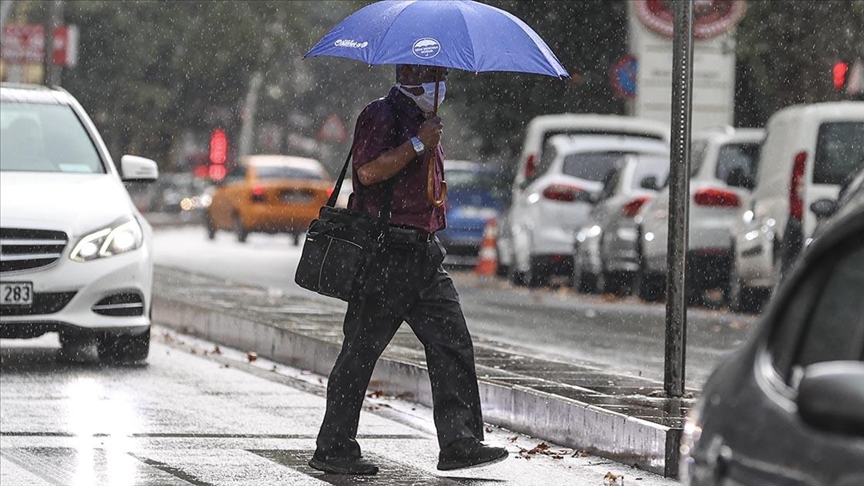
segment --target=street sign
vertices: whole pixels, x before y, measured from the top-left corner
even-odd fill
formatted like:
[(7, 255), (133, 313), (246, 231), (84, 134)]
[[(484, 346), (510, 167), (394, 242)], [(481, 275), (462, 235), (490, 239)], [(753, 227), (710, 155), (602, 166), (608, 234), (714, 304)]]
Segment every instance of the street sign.
[(322, 142), (341, 143), (346, 141), (348, 137), (347, 131), (340, 117), (336, 113), (332, 113), (327, 118), (322, 125), (317, 135), (317, 139)]
[(637, 59), (631, 53), (623, 56), (614, 64), (610, 70), (610, 79), (616, 95), (616, 96), (628, 99), (636, 97), (638, 64)]
[[(2, 60), (15, 65), (42, 63), (45, 53), (45, 27), (41, 24), (32, 23), (28, 24), (9, 23), (3, 26), (1, 44), (2, 42)], [(78, 31), (77, 26), (69, 25), (67, 26), (59, 26), (55, 29), (53, 39), (53, 65), (72, 67), (77, 63), (78, 45)]]

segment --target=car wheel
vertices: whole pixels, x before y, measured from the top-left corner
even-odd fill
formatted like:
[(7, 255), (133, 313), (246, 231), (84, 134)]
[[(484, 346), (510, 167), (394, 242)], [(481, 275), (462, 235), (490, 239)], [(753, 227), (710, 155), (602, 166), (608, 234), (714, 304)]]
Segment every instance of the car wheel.
[(632, 278), (629, 274), (622, 272), (614, 272), (604, 271), (602, 275), (602, 293), (609, 293), (618, 296), (624, 296), (629, 294), (632, 283)]
[(662, 300), (665, 295), (665, 280), (663, 276), (659, 274), (652, 273), (642, 268), (636, 275), (634, 286), (640, 299), (647, 302), (656, 302)]
[(130, 364), (142, 362), (146, 360), (149, 354), (151, 331), (149, 325), (145, 332), (137, 334), (122, 334), (102, 333), (97, 342), (97, 350), (100, 361), (107, 364)]
[(767, 298), (766, 292), (762, 289), (750, 287), (746, 286), (738, 274), (737, 267), (733, 264), (730, 270), (730, 277), (728, 287), (729, 290), (728, 295), (729, 308), (735, 312), (756, 314), (760, 312)]
[(534, 288), (544, 286), (548, 283), (551, 270), (548, 265), (537, 257), (531, 257), (529, 265), (529, 270), (524, 277), (525, 281), (528, 286)]
[(235, 213), (233, 217), (233, 226), (234, 232), (237, 238), (238, 242), (245, 243), (247, 239), (248, 234), (248, 230), (243, 226), (243, 223), (239, 213)]
[(587, 294), (593, 294), (597, 292), (597, 275), (583, 271), (583, 267), (581, 263), (581, 257), (577, 254), (573, 259), (573, 270), (571, 278), (571, 285), (578, 293)]
[(205, 214), (205, 227), (207, 232), (207, 236), (209, 240), (214, 240), (217, 232), (217, 230), (209, 214)]

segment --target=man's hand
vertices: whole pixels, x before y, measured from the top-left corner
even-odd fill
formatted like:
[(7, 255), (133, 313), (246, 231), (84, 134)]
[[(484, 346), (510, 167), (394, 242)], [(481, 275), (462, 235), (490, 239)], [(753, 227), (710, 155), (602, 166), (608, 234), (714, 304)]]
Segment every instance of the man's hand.
[(417, 136), (423, 143), (425, 147), (430, 148), (436, 147), (440, 141), (443, 125), (440, 117), (436, 116), (425, 121), (421, 126), (418, 132)]

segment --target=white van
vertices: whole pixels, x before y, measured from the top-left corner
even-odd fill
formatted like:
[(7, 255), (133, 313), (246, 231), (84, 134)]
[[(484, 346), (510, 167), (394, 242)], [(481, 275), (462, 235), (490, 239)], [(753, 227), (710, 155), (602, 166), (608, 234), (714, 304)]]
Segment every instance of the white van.
[[(543, 168), (538, 166), (541, 162), (544, 148), (551, 137), (558, 135), (572, 135), (600, 136), (607, 135), (633, 137), (661, 141), (668, 147), (670, 132), (668, 124), (646, 119), (614, 115), (564, 113), (538, 116), (531, 120), (526, 128), (522, 149), (519, 158), (514, 165), (516, 172), (512, 185), (513, 199), (514, 203), (524, 197), (527, 185), (543, 175)], [(497, 228), (497, 246), (500, 271), (508, 271), (513, 264), (514, 246), (510, 209), (506, 209), (499, 217)]]
[(779, 111), (771, 117), (767, 125), (767, 134), (761, 152), (753, 194), (736, 231), (735, 260), (731, 284), (733, 294), (740, 294), (743, 307), (749, 307), (748, 297), (752, 295), (766, 295), (778, 280), (778, 276), (788, 270), (817, 224), (816, 214), (811, 209), (812, 203), (821, 199), (836, 199), (842, 184), (864, 165), (864, 102), (847, 101), (793, 106)]

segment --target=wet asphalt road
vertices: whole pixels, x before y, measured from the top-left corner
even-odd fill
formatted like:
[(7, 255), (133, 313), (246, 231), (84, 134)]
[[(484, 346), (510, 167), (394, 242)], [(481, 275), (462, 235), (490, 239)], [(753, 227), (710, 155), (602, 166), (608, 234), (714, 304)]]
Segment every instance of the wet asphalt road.
[[(347, 485), (361, 484), (400, 485), (607, 485), (609, 474), (647, 486), (669, 486), (676, 482), (603, 459), (554, 446), (533, 450), (540, 441), (487, 427), (487, 441), (506, 446), (512, 454), (507, 461), (487, 468), (443, 474), (435, 470), (438, 448), (432, 427), (431, 410), (388, 397), (370, 397), (361, 418), (358, 438), (366, 454), (383, 468), (377, 477), (365, 478), (325, 475), (306, 466), (324, 410), (323, 378), (259, 359), (251, 361), (244, 351), (217, 348), (210, 343), (155, 327), (150, 357), (146, 365), (104, 368), (92, 362), (70, 363), (60, 360), (57, 336), (50, 334), (34, 340), (0, 340), (0, 483), (4, 486), (190, 486)], [(95, 348), (86, 348), (95, 358)]]
[[(524, 348), (531, 353), (548, 358), (583, 364), (591, 364), (623, 373), (646, 377), (662, 382), (665, 315), (664, 304), (646, 304), (633, 297), (619, 299), (606, 296), (586, 296), (577, 294), (568, 288), (527, 289), (514, 287), (500, 279), (478, 277), (469, 271), (455, 269), (452, 273), (457, 285), (471, 332), (488, 338)], [(299, 287), (292, 281), (301, 249), (293, 246), (287, 236), (250, 235), (247, 243), (241, 244), (229, 233), (220, 233), (214, 241), (207, 241), (202, 227), (187, 227), (178, 229), (158, 229), (155, 234), (154, 253), (157, 264), (223, 277), (244, 283), (282, 289), (286, 293), (318, 300), (343, 309), (344, 304), (336, 300), (318, 296)], [(719, 360), (744, 342), (758, 320), (752, 316), (733, 314), (721, 309), (690, 308), (689, 317), (686, 374), (688, 386), (699, 388)]]

